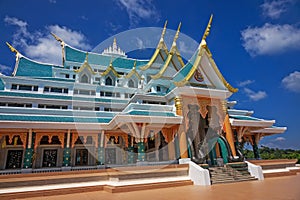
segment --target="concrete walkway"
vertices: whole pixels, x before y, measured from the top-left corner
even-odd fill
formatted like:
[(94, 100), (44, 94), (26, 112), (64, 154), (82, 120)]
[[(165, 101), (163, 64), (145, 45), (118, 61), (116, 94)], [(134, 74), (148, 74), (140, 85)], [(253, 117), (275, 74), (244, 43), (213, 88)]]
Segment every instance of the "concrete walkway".
[(300, 174), (293, 176), (269, 178), (262, 181), (240, 182), (236, 183), (212, 185), (213, 186), (185, 186), (169, 188), (148, 190), (112, 194), (104, 191), (62, 195), (42, 197), (30, 198), (32, 200), (41, 200), (39, 199), (56, 200), (61, 199), (80, 200), (84, 199), (91, 200), (105, 199), (116, 200), (120, 199), (125, 200), (141, 199), (146, 200), (159, 200), (182, 199), (197, 200), (201, 199), (212, 200), (232, 200), (239, 199), (244, 200), (244, 199), (266, 200), (270, 199), (283, 200), (300, 200)]

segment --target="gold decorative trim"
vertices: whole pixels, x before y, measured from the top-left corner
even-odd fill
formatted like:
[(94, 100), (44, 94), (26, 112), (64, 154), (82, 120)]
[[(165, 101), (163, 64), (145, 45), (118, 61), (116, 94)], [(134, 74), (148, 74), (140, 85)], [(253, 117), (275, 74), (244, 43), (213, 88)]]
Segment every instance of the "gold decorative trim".
[(140, 67), (140, 70), (144, 71), (150, 68), (151, 66), (157, 58), (157, 57), (159, 54), (161, 50), (165, 51), (165, 52), (168, 56), (168, 50), (164, 41), (164, 38), (163, 40), (166, 31), (167, 21), (166, 21), (162, 32), (160, 40), (158, 44), (154, 53), (148, 63), (144, 66)]
[(185, 78), (184, 78), (180, 81), (176, 82), (175, 80), (174, 83), (177, 87), (181, 87), (187, 84), (190, 79), (193, 75), (195, 71), (197, 68), (198, 64), (199, 64), (202, 57), (204, 53), (204, 52), (203, 48), (201, 48), (197, 55), (197, 57), (191, 69)]
[(213, 17), (213, 15), (211, 15), (207, 26), (203, 36), (202, 39), (202, 40), (206, 40), (207, 36), (209, 35), (212, 21)]
[(106, 76), (111, 70), (115, 77), (116, 76), (118, 78), (122, 77), (120, 76), (122, 75), (119, 75), (117, 71), (116, 71), (112, 65), (112, 61), (111, 60), (110, 64), (104, 72), (99, 75), (104, 76)]
[(73, 71), (76, 73), (80, 73), (81, 72), (86, 68), (88, 69), (88, 71), (94, 75), (98, 74), (97, 73), (93, 71), (93, 70), (89, 64), (88, 61), (88, 52), (86, 53), (86, 57), (84, 62), (79, 69)]
[[(180, 58), (181, 58), (181, 57), (178, 50), (176, 46), (176, 42), (179, 36), (179, 34), (181, 26), (181, 22), (180, 22), (175, 35), (174, 37), (172, 46), (167, 58), (164, 64), (164, 65), (158, 73), (154, 75), (151, 75), (151, 78), (154, 79), (158, 79), (162, 77), (162, 76), (165, 72), (169, 66), (169, 65), (172, 60), (173, 55), (176, 54), (178, 56), (179, 54)], [(173, 62), (172, 62), (174, 66), (175, 70), (177, 70), (177, 69), (174, 64)], [(180, 62), (179, 58), (178, 61)], [(183, 63), (182, 59), (181, 60)]]
[(208, 53), (208, 57), (211, 63), (214, 70), (218, 77), (222, 82), (224, 85), (230, 92), (235, 93), (238, 91), (238, 88), (235, 88), (230, 85), (223, 76), (216, 65), (215, 61), (214, 60), (211, 55), (211, 53), (207, 52)]
[(127, 79), (128, 79), (132, 77), (133, 75), (137, 75), (135, 76), (140, 80), (142, 80), (142, 78), (138, 73), (136, 70), (136, 60), (135, 60), (133, 69), (125, 76), (123, 77)]
[(18, 50), (17, 50), (11, 45), (7, 42), (6, 43), (7, 45), (12, 52), (16, 54), (16, 57), (19, 53), (20, 54)]
[(53, 33), (52, 32), (50, 33), (58, 42), (63, 43), (64, 41), (63, 40)]

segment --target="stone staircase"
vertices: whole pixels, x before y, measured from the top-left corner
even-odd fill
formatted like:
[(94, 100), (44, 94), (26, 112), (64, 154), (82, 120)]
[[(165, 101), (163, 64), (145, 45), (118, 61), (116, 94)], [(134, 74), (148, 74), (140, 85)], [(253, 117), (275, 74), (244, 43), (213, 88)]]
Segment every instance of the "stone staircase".
[(234, 182), (247, 181), (251, 181), (256, 180), (258, 179), (250, 175), (250, 174), (248, 171), (247, 163), (241, 162), (237, 162), (239, 163), (229, 163), (227, 164), (223, 167), (211, 167), (209, 168), (211, 179), (211, 183), (213, 184), (226, 183)]

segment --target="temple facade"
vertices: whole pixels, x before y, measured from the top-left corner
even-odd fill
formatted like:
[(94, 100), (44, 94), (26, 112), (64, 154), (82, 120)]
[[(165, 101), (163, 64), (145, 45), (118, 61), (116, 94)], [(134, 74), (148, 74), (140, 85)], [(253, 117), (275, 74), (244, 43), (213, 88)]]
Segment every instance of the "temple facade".
[(287, 128), (274, 126), (275, 121), (255, 118), (252, 111), (234, 109), (235, 102), (227, 99), (238, 90), (231, 86), (222, 75), (215, 62), (206, 42), (210, 30), (211, 18), (197, 50), (186, 63), (182, 58), (176, 44), (180, 29), (180, 24), (171, 47), (167, 48), (164, 39), (166, 23), (153, 55), (147, 60), (129, 58), (117, 44), (116, 38), (111, 45), (101, 53), (87, 52), (75, 48), (65, 43), (60, 37), (52, 34), (62, 47), (62, 65), (47, 64), (32, 60), (7, 43), (12, 52), (16, 54), (16, 63), (11, 77), (0, 74), (0, 170), (36, 170), (50, 168), (55, 169), (70, 168), (133, 165), (145, 164), (176, 163), (180, 159), (188, 158), (197, 163), (205, 163), (213, 167), (221, 159), (223, 163), (240, 161), (244, 159), (242, 152), (243, 144), (248, 142), (253, 146), (255, 157), (259, 159), (258, 143), (263, 136), (283, 133)]

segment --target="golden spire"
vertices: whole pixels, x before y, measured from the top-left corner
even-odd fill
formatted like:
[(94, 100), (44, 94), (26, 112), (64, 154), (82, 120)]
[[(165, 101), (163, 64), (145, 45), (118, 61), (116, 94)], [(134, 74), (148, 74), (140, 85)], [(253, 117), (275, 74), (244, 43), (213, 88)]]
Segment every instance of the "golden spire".
[(179, 36), (179, 34), (181, 26), (181, 22), (180, 22), (177, 30), (175, 36), (173, 40), (173, 43), (175, 43)]
[(114, 36), (113, 45), (117, 45), (117, 42), (115, 37)]
[(50, 34), (59, 42), (63, 43), (63, 40), (53, 33), (51, 32)]
[(11, 45), (7, 42), (6, 43), (10, 50), (14, 53), (15, 53), (17, 54), (15, 55), (20, 54), (18, 50), (17, 50)]
[(212, 21), (213, 17), (213, 15), (211, 15), (207, 26), (203, 36), (202, 39), (203, 40), (205, 40), (208, 35), (209, 35)]
[(164, 26), (161, 36), (161, 38), (164, 38), (164, 36), (166, 32), (166, 28), (168, 21), (166, 19)]

